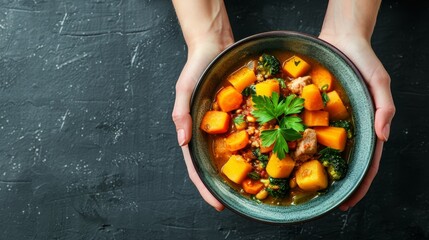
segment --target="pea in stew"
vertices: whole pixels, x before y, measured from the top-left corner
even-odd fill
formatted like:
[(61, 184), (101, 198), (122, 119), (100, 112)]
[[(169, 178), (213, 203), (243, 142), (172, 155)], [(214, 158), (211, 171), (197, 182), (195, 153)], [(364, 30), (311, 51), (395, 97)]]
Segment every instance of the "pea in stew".
[(254, 59), (249, 59), (247, 63), (228, 76), (217, 93), (210, 110), (205, 113), (200, 126), (209, 136), (215, 166), (225, 180), (232, 187), (249, 198), (259, 202), (278, 205), (295, 205), (309, 200), (328, 190), (331, 184), (344, 178), (347, 173), (347, 161), (353, 141), (353, 125), (350, 105), (345, 93), (331, 72), (315, 60), (287, 52), (274, 55), (264, 54)]

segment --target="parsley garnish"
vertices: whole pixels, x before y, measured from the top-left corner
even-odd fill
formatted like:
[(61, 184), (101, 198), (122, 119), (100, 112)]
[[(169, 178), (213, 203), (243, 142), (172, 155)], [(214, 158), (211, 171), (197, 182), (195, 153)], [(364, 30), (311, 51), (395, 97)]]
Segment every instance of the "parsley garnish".
[(281, 78), (275, 78), (275, 81), (276, 79), (279, 83), (281, 88), (286, 88), (287, 87), (285, 83), (285, 80)]
[(261, 133), (262, 146), (269, 146), (274, 144), (273, 152), (282, 160), (289, 151), (287, 141), (295, 141), (303, 136), (299, 133), (305, 130), (301, 119), (296, 116), (288, 116), (290, 115), (300, 113), (303, 108), (304, 99), (300, 98), (295, 95), (290, 95), (284, 99), (280, 100), (278, 93), (274, 92), (271, 97), (252, 95), (252, 99), (255, 109), (253, 113), (259, 123), (263, 124), (273, 120), (277, 121), (279, 127), (275, 129), (263, 130)]
[(243, 115), (238, 115), (240, 116), (235, 117), (233, 120), (234, 123), (238, 125), (243, 124), (245, 122), (244, 117)]
[(326, 84), (321, 87), (322, 93), (322, 99), (325, 107), (327, 103), (328, 101), (329, 103), (329, 99), (330, 101), (328, 94), (327, 96), (326, 90), (327, 90), (329, 86), (330, 85)]

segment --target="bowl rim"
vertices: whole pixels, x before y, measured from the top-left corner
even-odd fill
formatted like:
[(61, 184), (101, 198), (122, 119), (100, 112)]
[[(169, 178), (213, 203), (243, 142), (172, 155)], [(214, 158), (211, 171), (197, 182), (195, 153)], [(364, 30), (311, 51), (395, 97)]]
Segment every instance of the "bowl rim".
[[(368, 91), (368, 87), (361, 73), (352, 61), (340, 50), (331, 44), (319, 38), (309, 34), (295, 31), (267, 31), (251, 35), (235, 42), (226, 48), (215, 57), (208, 65), (199, 77), (191, 95), (190, 104), (190, 113), (192, 114), (196, 94), (203, 83), (203, 80), (210, 69), (220, 59), (229, 52), (238, 47), (248, 42), (264, 38), (287, 37), (296, 37), (305, 39), (325, 47), (341, 58), (351, 69), (356, 76), (358, 80), (363, 87), (363, 94), (367, 96), (367, 98), (370, 103), (368, 106), (371, 114), (372, 124), (374, 121), (374, 103), (372, 98)], [(227, 208), (241, 216), (264, 223), (275, 224), (293, 224), (311, 221), (319, 218), (327, 214), (339, 206), (357, 190), (365, 177), (368, 171), (373, 159), (376, 141), (374, 126), (371, 126), (372, 140), (370, 144), (370, 150), (369, 157), (370, 157), (364, 170), (351, 190), (343, 199), (318, 215), (296, 221), (286, 221), (282, 222), (259, 218), (251, 216), (239, 211), (225, 202), (218, 194), (216, 191), (211, 188), (205, 180), (201, 171), (198, 171), (199, 165), (192, 144), (194, 138), (193, 137), (189, 143), (189, 153), (197, 173), (203, 184), (214, 197)], [(195, 124), (194, 118), (192, 123)]]

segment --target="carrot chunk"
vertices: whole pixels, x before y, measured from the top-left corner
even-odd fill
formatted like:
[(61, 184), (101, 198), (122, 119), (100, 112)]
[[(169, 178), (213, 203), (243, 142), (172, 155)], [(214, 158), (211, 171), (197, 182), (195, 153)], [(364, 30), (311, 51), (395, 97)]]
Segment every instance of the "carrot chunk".
[(227, 112), (238, 109), (243, 101), (243, 97), (240, 92), (237, 91), (234, 87), (230, 86), (228, 86), (219, 91), (216, 98), (217, 102), (217, 103), (222, 111)]
[(316, 132), (317, 141), (321, 144), (328, 147), (341, 151), (343, 151), (345, 147), (347, 139), (347, 134), (345, 129), (340, 127), (313, 127)]
[(251, 194), (257, 194), (264, 186), (265, 185), (261, 182), (256, 180), (249, 179), (251, 178), (246, 178), (242, 183), (242, 187), (245, 192)]
[(327, 94), (329, 101), (326, 103), (325, 110), (329, 112), (329, 117), (330, 115), (331, 120), (343, 120), (348, 118), (349, 114), (346, 108), (337, 91), (336, 92), (335, 90), (328, 93)]
[(305, 100), (304, 103), (304, 108), (311, 111), (316, 110), (320, 110), (324, 108), (324, 105), (322, 97), (319, 89), (316, 85), (312, 84), (305, 86), (302, 91), (301, 97)]
[(267, 170), (268, 175), (274, 178), (285, 178), (289, 177), (290, 173), (291, 173), (295, 166), (295, 161), (288, 155), (287, 154), (285, 158), (279, 159), (275, 153), (271, 154), (270, 158), (266, 167), (266, 172)]
[(227, 148), (230, 151), (236, 151), (244, 148), (248, 145), (249, 141), (249, 137), (248, 133), (244, 130), (241, 130), (230, 134), (225, 140)]
[(271, 145), (267, 147), (261, 145), (263, 144), (260, 144), (260, 145), (260, 152), (263, 153), (268, 153), (272, 151), (274, 147), (274, 144)]
[(329, 126), (329, 112), (320, 110), (312, 111), (311, 111), (304, 109), (304, 110), (302, 114), (303, 123), (308, 127), (321, 126)]
[(246, 162), (244, 158), (240, 155), (232, 155), (229, 159), (223, 166), (221, 170), (224, 175), (229, 179), (234, 182), (238, 184), (242, 184), (240, 183), (245, 179), (247, 175), (252, 169), (252, 168), (251, 164)]
[(304, 60), (297, 56), (292, 56), (292, 57), (285, 61), (285, 63), (283, 65), (283, 70), (289, 77), (296, 78), (302, 76), (307, 72), (310, 70), (311, 66), (306, 62)]
[(323, 90), (327, 92), (331, 91), (333, 86), (333, 75), (324, 67), (318, 64), (317, 64), (312, 67), (310, 74), (312, 81), (320, 90)]
[(228, 80), (235, 89), (241, 93), (244, 89), (252, 84), (256, 81), (256, 76), (253, 70), (248, 68), (249, 67), (244, 67), (231, 74), (228, 78)]
[(210, 134), (219, 134), (227, 132), (229, 128), (230, 120), (230, 115), (227, 113), (220, 111), (207, 111), (203, 117), (200, 127), (202, 130)]
[(296, 182), (298, 187), (306, 191), (316, 191), (321, 190), (327, 188), (328, 184), (328, 177), (325, 169), (321, 163), (317, 160), (311, 160), (306, 162), (305, 162), (300, 166), (296, 172)]

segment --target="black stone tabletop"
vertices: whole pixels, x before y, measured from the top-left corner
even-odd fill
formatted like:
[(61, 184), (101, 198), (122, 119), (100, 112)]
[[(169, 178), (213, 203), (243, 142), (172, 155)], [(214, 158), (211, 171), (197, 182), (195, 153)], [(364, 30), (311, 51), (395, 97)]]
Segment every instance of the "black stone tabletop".
[[(175, 95), (175, 83), (186, 61), (187, 49), (171, 1), (160, 0), (0, 0), (0, 239), (268, 239), (429, 239), (429, 44), (429, 1), (385, 0), (382, 4), (372, 41), (374, 50), (392, 77), (392, 90), (397, 110), (392, 126), (389, 142), (385, 144), (379, 172), (365, 198), (347, 212), (335, 210), (320, 218), (309, 222), (283, 226), (265, 224), (247, 219), (228, 210), (218, 212), (205, 203), (190, 180), (177, 142), (175, 129), (171, 116)], [(226, 2), (236, 41), (256, 33), (274, 30), (294, 30), (317, 36), (323, 21), (327, 1), (255, 1), (233, 0)]]

